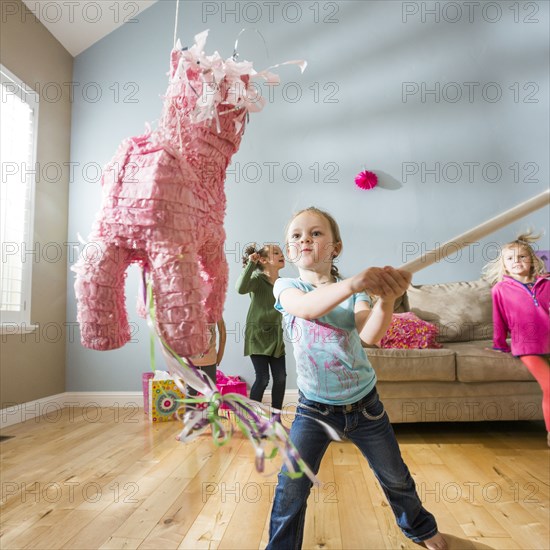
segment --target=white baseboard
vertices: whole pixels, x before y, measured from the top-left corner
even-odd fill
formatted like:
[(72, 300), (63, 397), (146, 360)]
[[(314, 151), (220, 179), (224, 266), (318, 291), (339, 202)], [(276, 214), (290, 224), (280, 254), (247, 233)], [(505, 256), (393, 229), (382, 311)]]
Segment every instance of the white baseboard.
[(143, 394), (141, 391), (133, 392), (116, 392), (103, 391), (99, 392), (65, 392), (65, 402), (70, 402), (72, 406), (79, 407), (84, 407), (88, 406), (93, 407), (137, 406), (143, 408)]
[(47, 414), (56, 412), (63, 408), (63, 402), (66, 394), (63, 393), (50, 396), (21, 404), (9, 405), (0, 410), (0, 428), (6, 427)]
[[(130, 407), (143, 407), (143, 392), (116, 392), (100, 391), (98, 392), (66, 392), (24, 403), (6, 407), (0, 410), (0, 429), (19, 423), (43, 416), (53, 419), (59, 415), (61, 410), (69, 407), (94, 409), (108, 407), (119, 407), (123, 409)], [(286, 390), (283, 409), (295, 406), (298, 400), (298, 390)], [(266, 390), (263, 402), (271, 403), (271, 392)]]
[(21, 404), (16, 404), (0, 409), (0, 429), (6, 427), (43, 416), (53, 419), (57, 417), (62, 409), (73, 407), (94, 409), (106, 407), (124, 406), (143, 407), (143, 396), (141, 392), (65, 392)]

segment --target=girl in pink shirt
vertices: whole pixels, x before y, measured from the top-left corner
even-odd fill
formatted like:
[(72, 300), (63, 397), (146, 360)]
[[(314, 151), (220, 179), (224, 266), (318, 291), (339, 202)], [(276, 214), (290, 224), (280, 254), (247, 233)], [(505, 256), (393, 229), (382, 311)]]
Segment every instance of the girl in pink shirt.
[[(485, 272), (489, 280), (496, 283), (492, 290), (494, 331), (493, 336), (493, 348), (499, 351), (512, 353), (520, 359), (539, 383), (543, 392), (542, 410), (548, 435), (547, 440), (550, 447), (550, 319), (549, 315), (550, 293), (550, 278), (541, 259), (536, 256), (531, 245), (537, 238), (530, 233), (526, 233), (502, 247), (500, 257), (486, 268)], [(508, 334), (511, 338), (511, 347), (507, 342)]]

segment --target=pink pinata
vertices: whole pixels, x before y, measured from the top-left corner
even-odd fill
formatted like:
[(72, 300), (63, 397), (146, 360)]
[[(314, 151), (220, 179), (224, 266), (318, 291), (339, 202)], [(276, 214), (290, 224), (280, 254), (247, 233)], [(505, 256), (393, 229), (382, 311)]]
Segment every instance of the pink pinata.
[(88, 241), (95, 244), (85, 248), (82, 256), (72, 269), (77, 273), (75, 286), (82, 345), (95, 350), (109, 350), (121, 347), (131, 339), (124, 297), (125, 272), (130, 263), (137, 262), (146, 270), (152, 284), (157, 330), (166, 343), (180, 356), (188, 357), (204, 351), (208, 346), (206, 325), (221, 318), (228, 280), (228, 268), (224, 253), (225, 232), (223, 227), (226, 205), (224, 186), (227, 166), (239, 147), (249, 112), (262, 110), (263, 102), (258, 100), (252, 77), (260, 77), (271, 83), (278, 83), (278, 77), (267, 71), (257, 73), (249, 62), (238, 62), (233, 58), (223, 60), (217, 52), (208, 57), (203, 51), (208, 31), (195, 35), (195, 43), (189, 50), (182, 50), (179, 42), (172, 52), (168, 88), (158, 129), (124, 140), (102, 174), (103, 201)]
[(375, 187), (378, 183), (378, 178), (376, 174), (370, 171), (361, 171), (355, 178), (355, 182), (358, 187), (365, 190), (369, 190)]

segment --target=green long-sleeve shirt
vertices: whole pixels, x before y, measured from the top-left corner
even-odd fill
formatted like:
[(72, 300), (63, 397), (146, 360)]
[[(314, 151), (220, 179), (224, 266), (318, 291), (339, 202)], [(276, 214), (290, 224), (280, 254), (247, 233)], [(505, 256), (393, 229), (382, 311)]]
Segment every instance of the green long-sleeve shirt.
[(253, 354), (281, 357), (285, 354), (282, 325), (282, 316), (274, 307), (275, 299), (273, 293), (273, 286), (269, 280), (256, 266), (255, 262), (249, 262), (241, 274), (236, 284), (236, 290), (241, 294), (250, 294), (251, 301), (246, 319), (244, 353), (245, 357)]

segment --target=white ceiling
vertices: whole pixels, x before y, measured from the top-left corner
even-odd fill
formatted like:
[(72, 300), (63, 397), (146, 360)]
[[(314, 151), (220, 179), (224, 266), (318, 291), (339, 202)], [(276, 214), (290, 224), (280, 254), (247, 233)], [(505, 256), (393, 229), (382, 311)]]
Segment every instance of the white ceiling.
[(80, 53), (105, 36), (123, 24), (128, 23), (140, 13), (159, 0), (95, 0), (22, 0), (26, 5), (59, 42), (74, 56)]

